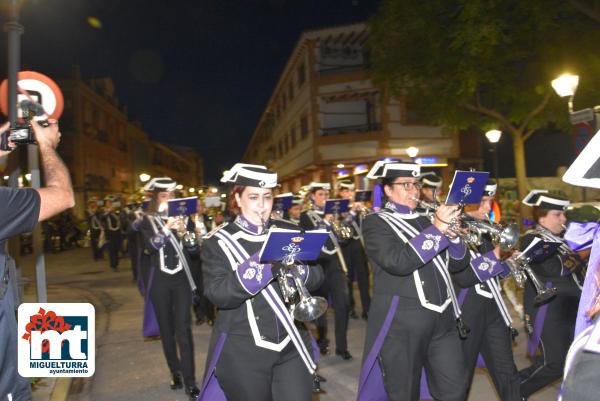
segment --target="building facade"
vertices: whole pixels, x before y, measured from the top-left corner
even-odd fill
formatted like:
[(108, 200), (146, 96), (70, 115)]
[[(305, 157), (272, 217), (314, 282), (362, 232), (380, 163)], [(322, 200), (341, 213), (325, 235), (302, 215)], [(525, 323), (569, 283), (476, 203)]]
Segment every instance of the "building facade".
[(311, 181), (333, 182), (342, 178), (352, 178), (360, 189), (367, 187), (366, 173), (375, 161), (386, 158), (411, 159), (406, 150), (411, 147), (418, 148), (418, 162), (438, 169), (448, 179), (459, 157), (459, 135), (424, 123), (412, 113), (404, 98), (388, 98), (369, 79), (366, 72), (368, 60), (365, 44), (368, 37), (367, 25), (361, 23), (304, 32), (299, 39), (282, 73), (245, 152), (244, 161), (251, 163), (265, 164), (279, 173), (283, 191), (295, 191)]
[(173, 148), (150, 139), (139, 123), (129, 121), (125, 107), (120, 107), (114, 93), (114, 88), (111, 80), (107, 78), (88, 81), (82, 80), (78, 68), (74, 68), (72, 78), (58, 81), (65, 99), (65, 109), (60, 121), (63, 140), (58, 150), (68, 167), (71, 173), (76, 199), (75, 214), (82, 216), (88, 199), (93, 196), (101, 198), (109, 194), (119, 194), (127, 196), (137, 192), (143, 185), (140, 180), (140, 174), (147, 174), (153, 177), (160, 176), (170, 176), (183, 186), (182, 193), (187, 194), (190, 188), (195, 188), (203, 185), (203, 161), (198, 152), (188, 148)]

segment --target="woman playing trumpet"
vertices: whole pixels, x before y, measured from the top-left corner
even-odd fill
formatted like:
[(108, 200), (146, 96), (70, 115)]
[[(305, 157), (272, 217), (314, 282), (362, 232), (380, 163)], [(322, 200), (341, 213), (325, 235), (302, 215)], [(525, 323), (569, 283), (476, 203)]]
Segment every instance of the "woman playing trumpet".
[[(166, 217), (166, 206), (169, 199), (173, 198), (176, 184), (171, 178), (153, 178), (144, 188), (152, 193), (148, 213), (140, 220), (136, 221), (135, 225), (142, 235), (143, 254), (141, 261), (142, 275), (144, 279), (146, 291), (156, 314), (164, 353), (171, 373), (170, 387), (174, 390), (185, 386), (186, 392), (194, 401), (199, 392), (195, 382), (195, 371), (190, 312), (192, 301), (192, 292), (185, 270), (191, 253), (198, 252), (198, 246), (192, 243), (184, 244), (181, 239), (186, 231), (186, 227), (180, 217)], [(193, 222), (189, 220), (188, 230), (193, 231)]]
[[(302, 326), (296, 326), (285, 304), (279, 285), (273, 282), (280, 274), (284, 266), (280, 263), (272, 265), (259, 263), (259, 252), (266, 238), (267, 229), (274, 226), (298, 230), (297, 226), (281, 220), (269, 219), (273, 203), (273, 188), (277, 186), (277, 174), (267, 170), (264, 166), (237, 164), (223, 176), (221, 182), (234, 184), (229, 198), (230, 208), (237, 212), (237, 216), (232, 223), (222, 225), (207, 235), (203, 243), (202, 256), (205, 295), (219, 310), (214, 326), (207, 361), (207, 367), (200, 400), (259, 401), (265, 400), (310, 401), (315, 366), (307, 330)], [(323, 280), (323, 273), (320, 266), (302, 266), (298, 269), (301, 279), (309, 290), (317, 288)]]
[[(549, 194), (547, 190), (533, 190), (523, 200), (524, 205), (533, 206), (533, 215), (537, 225), (521, 239), (521, 249), (525, 249), (536, 236), (547, 241), (558, 241), (563, 243), (555, 252), (541, 262), (530, 264), (536, 275), (546, 287), (557, 287), (557, 295), (545, 305), (538, 307), (534, 305), (535, 290), (530, 282), (525, 286), (524, 303), (526, 322), (530, 330), (529, 351), (534, 360), (534, 364), (518, 372), (521, 379), (521, 394), (524, 399), (561, 377), (568, 349), (573, 337), (579, 299), (581, 292), (578, 286), (576, 275), (583, 267), (583, 263), (574, 252), (570, 250), (562, 238), (566, 217), (564, 212), (569, 205), (569, 201), (558, 196)], [(537, 356), (537, 348), (542, 352)]]

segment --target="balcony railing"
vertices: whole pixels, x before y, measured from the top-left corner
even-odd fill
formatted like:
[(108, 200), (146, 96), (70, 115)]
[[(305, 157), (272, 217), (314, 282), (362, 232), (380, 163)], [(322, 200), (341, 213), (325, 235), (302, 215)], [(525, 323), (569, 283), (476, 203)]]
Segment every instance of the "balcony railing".
[(331, 136), (347, 134), (362, 133), (377, 131), (381, 130), (381, 123), (372, 123), (370, 124), (364, 124), (347, 126), (322, 128), (320, 131), (321, 136)]

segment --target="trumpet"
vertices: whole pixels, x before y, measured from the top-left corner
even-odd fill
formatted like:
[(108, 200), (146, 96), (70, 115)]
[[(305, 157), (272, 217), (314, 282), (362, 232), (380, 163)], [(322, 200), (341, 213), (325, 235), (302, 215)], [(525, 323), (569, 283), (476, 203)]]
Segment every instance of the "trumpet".
[(530, 259), (518, 255), (518, 256), (505, 259), (511, 271), (511, 275), (515, 278), (516, 285), (523, 289), (528, 278), (531, 280), (537, 295), (534, 298), (534, 303), (536, 307), (547, 302), (555, 296), (557, 291), (556, 287), (545, 288), (542, 283), (534, 272), (530, 265)]
[(482, 245), (482, 234), (489, 234), (491, 238), (492, 242), (496, 247), (498, 244), (503, 251), (509, 251), (515, 248), (519, 239), (519, 229), (517, 224), (513, 223), (506, 225), (499, 224), (488, 220), (488, 222), (467, 217), (462, 219), (468, 230), (468, 234), (466, 236), (466, 241), (477, 246)]
[[(465, 237), (469, 234), (461, 231), (461, 218), (464, 216), (461, 214), (460, 216), (452, 218), (448, 227), (447, 231), (451, 233), (453, 238), (455, 237), (459, 237), (466, 241), (469, 239)], [(434, 218), (436, 212), (440, 206), (439, 204), (428, 202), (415, 197), (410, 198), (415, 201), (417, 205), (426, 210), (426, 214), (430, 219), (433, 224)]]
[[(294, 258), (290, 256), (281, 262), (286, 266), (280, 272), (276, 278), (284, 300), (290, 307), (290, 314), (297, 320), (304, 322), (312, 321), (316, 319), (326, 312), (328, 304), (324, 298), (320, 297), (311, 296), (301, 279), (299, 273), (300, 267), (294, 263)], [(267, 222), (262, 213), (256, 213), (259, 217), (264, 229), (266, 230)], [(287, 279), (291, 277), (292, 283)]]

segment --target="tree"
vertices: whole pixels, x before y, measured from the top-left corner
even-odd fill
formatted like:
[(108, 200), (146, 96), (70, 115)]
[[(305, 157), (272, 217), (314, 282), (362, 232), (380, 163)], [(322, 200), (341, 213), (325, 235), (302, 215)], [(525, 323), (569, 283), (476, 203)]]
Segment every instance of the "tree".
[(580, 75), (580, 84), (575, 103), (588, 107), (600, 98), (600, 58), (597, 53), (600, 33), (596, 23), (560, 0), (384, 0), (369, 24), (371, 32), (368, 44), (371, 77), (391, 94), (405, 96), (409, 106), (434, 123), (457, 129), (475, 126), (483, 130), (500, 128), (512, 136), (519, 197), (526, 195), (526, 172), (524, 144), (535, 131), (552, 123), (563, 127), (568, 127), (568, 115), (565, 101), (556, 95), (550, 85), (550, 81), (565, 71)]

